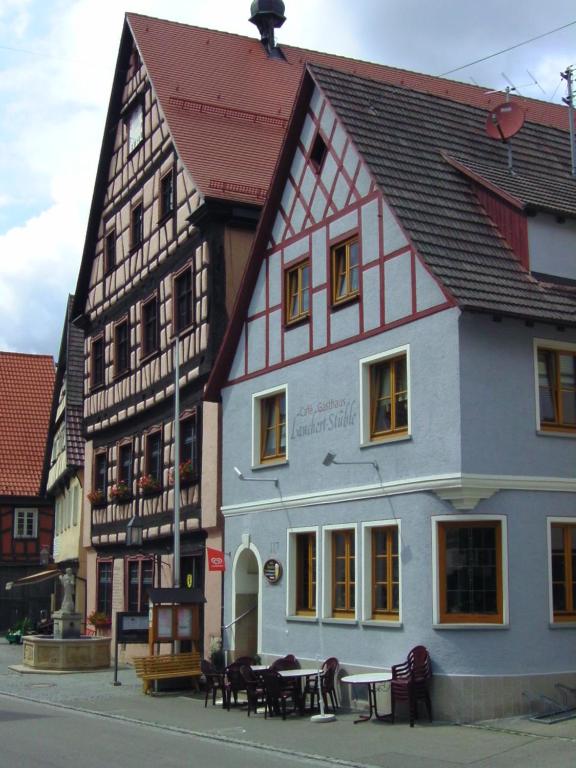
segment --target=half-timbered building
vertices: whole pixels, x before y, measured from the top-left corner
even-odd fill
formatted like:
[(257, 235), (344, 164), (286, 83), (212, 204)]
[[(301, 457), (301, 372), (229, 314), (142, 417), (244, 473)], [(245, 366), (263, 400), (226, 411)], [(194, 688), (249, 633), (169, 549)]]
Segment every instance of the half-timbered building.
[[(232, 653), (260, 652), (266, 660), (290, 652), (303, 661), (336, 656), (345, 670), (385, 669), (403, 660), (412, 646), (427, 645), (434, 664), (433, 705), (437, 718), (478, 719), (524, 711), (540, 696), (560, 697), (555, 684), (575, 685), (573, 638), (576, 621), (573, 582), (576, 533), (574, 464), (576, 457), (576, 200), (566, 113), (564, 130), (527, 121), (508, 146), (486, 135), (491, 111), (340, 72), (311, 66), (300, 91), (233, 317), (207, 387), (206, 398), (222, 403), (222, 495), (226, 545), (233, 559), (225, 580), (224, 623), (231, 628), (224, 640)], [(250, 634), (234, 623), (250, 604), (256, 606)]]
[[(45, 446), (47, 437), (54, 382), (54, 360), (49, 356), (0, 352), (0, 631), (15, 626), (24, 619), (29, 619), (33, 627), (41, 616), (41, 611), (50, 611), (51, 573), (45, 573), (52, 549), (54, 516), (52, 502), (41, 492), (43, 479)], [(46, 576), (50, 579), (47, 583), (40, 583)]]
[[(121, 40), (73, 313), (85, 332), (84, 365), (85, 493), (89, 495), (83, 540), (88, 552), (88, 607), (111, 615), (115, 610), (144, 610), (148, 587), (170, 584), (174, 533), (174, 466), (180, 467), (181, 584), (204, 589), (208, 601), (204, 621), (204, 640), (221, 636), (221, 575), (205, 569), (205, 548), (223, 550), (218, 473), (220, 461), (218, 407), (202, 401), (203, 390), (225, 331), (306, 60), (312, 60), (389, 82), (407, 82), (423, 92), (448, 93), (448, 98), (488, 104), (482, 89), (376, 65), (274, 44), (273, 30), (284, 21), (282, 2), (251, 4), (252, 19), (261, 31), (261, 41), (128, 13)], [(175, 344), (179, 344), (180, 448), (175, 454)], [(131, 520), (143, 529), (143, 544), (133, 552), (126, 549), (126, 527)], [(544, 114), (536, 101), (529, 108)], [(553, 109), (546, 119), (559, 119)]]
[[(75, 593), (76, 609), (85, 619), (86, 597), (86, 552), (82, 544), (84, 445), (83, 430), (84, 339), (83, 330), (73, 323), (71, 315), (73, 296), (69, 296), (57, 365), (48, 437), (46, 445), (46, 458), (48, 469), (45, 484), (45, 491), (54, 503), (54, 540), (51, 556), (60, 573), (70, 566), (76, 575), (76, 588)], [(60, 605), (60, 595), (59, 582), (55, 582), (54, 604), (57, 609)]]

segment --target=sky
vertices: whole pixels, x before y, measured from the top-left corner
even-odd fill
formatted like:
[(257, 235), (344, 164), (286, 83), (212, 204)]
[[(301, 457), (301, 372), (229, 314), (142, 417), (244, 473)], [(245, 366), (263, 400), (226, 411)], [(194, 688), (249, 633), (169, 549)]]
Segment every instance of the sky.
[[(251, 0), (62, 0), (0, 0), (0, 350), (58, 356), (68, 294), (75, 290), (112, 80), (125, 10), (255, 37), (258, 30), (248, 22)], [(576, 6), (572, 0), (522, 0), (353, 0), (285, 0), (287, 21), (277, 34), (277, 41), (436, 75), (465, 67), (447, 76), (499, 91), (512, 84), (521, 95), (558, 102), (567, 92), (559, 73), (576, 64)], [(487, 61), (465, 66), (489, 56)]]

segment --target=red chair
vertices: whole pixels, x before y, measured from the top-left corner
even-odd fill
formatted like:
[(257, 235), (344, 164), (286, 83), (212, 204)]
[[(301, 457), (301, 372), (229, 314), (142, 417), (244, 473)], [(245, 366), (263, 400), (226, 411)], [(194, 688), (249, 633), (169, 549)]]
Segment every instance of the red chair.
[(425, 646), (417, 646), (409, 652), (406, 662), (392, 666), (392, 679), (390, 683), (391, 701), (391, 721), (394, 722), (397, 701), (408, 701), (410, 722), (410, 727), (414, 727), (414, 722), (418, 717), (417, 703), (420, 699), (425, 703), (430, 721), (432, 721), (432, 709), (429, 691), (429, 684), (432, 674), (430, 656)]
[(265, 717), (267, 717), (268, 708), (267, 707), (267, 694), (261, 678), (247, 665), (241, 665), (240, 671), (245, 683), (248, 705), (248, 717), (253, 710), (256, 715), (260, 707), (264, 707)]
[(286, 686), (278, 671), (270, 669), (263, 672), (263, 681), (266, 692), (267, 704), (267, 711), (271, 716), (281, 714), (284, 721), (286, 718), (288, 701), (290, 703), (292, 712), (300, 711), (301, 708), (299, 695), (293, 686)]
[[(330, 657), (323, 662), (321, 672), (321, 693), (325, 709), (328, 710), (328, 699), (330, 699), (331, 708), (335, 712), (339, 705), (336, 688), (336, 679), (339, 666), (339, 660), (335, 657)], [(312, 676), (307, 679), (304, 691), (304, 698), (310, 694), (310, 709), (313, 710), (315, 706), (319, 706), (318, 693), (318, 680), (317, 676)]]
[(217, 692), (221, 690), (224, 708), (228, 708), (227, 700), (228, 690), (224, 673), (220, 671), (209, 661), (203, 659), (201, 662), (201, 670), (205, 678), (206, 685), (205, 700), (205, 707), (207, 707), (208, 699), (212, 694), (212, 704), (215, 705)]

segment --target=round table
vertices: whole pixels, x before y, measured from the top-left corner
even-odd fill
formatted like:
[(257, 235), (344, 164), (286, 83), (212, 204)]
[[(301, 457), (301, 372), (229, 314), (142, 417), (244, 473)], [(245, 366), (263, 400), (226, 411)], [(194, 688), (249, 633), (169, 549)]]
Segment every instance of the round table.
[(366, 685), (368, 690), (369, 714), (361, 716), (354, 723), (365, 722), (369, 720), (373, 717), (381, 721), (391, 721), (391, 713), (384, 715), (378, 713), (376, 697), (376, 685), (388, 682), (393, 678), (391, 672), (369, 672), (344, 676), (341, 680), (341, 682), (349, 685), (360, 684)]

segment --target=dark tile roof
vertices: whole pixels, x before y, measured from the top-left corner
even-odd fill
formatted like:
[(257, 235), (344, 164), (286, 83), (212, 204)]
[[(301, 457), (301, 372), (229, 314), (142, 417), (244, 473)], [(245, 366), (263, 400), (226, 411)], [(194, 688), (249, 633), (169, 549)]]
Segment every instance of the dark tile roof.
[(40, 489), (46, 441), (48, 430), (55, 371), (54, 360), (49, 356), (45, 356), (0, 352), (0, 496), (10, 495), (19, 496), (38, 496)]
[(484, 129), (488, 110), (335, 71), (311, 66), (313, 77), (328, 97), (387, 199), (425, 261), (462, 307), (565, 323), (576, 323), (576, 289), (541, 283), (525, 271), (481, 206), (468, 177), (447, 160), (447, 155), (498, 183), (512, 195), (523, 195), (522, 202), (533, 205), (563, 201), (561, 190), (571, 193), (564, 202), (564, 210), (572, 205), (576, 181), (570, 175), (570, 152), (567, 134), (557, 129), (528, 122), (514, 138), (514, 167), (517, 179), (507, 171), (507, 150), (504, 145), (489, 138)]

